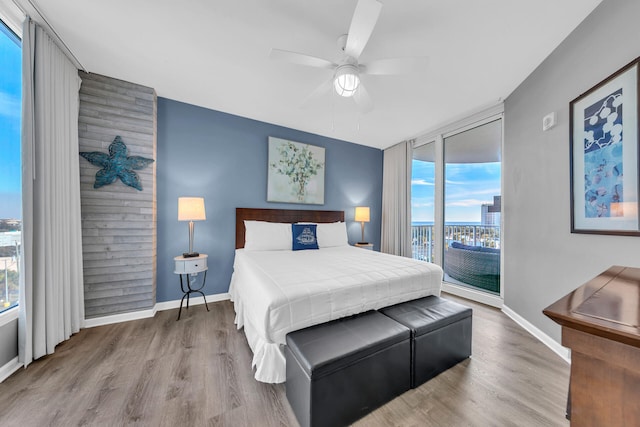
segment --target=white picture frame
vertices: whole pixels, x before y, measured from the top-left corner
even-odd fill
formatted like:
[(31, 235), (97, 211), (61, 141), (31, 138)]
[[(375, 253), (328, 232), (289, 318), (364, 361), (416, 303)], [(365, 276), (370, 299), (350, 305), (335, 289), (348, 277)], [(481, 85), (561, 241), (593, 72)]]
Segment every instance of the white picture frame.
[(324, 205), (325, 157), (325, 148), (269, 136), (268, 147), (268, 177), (267, 202), (311, 204)]

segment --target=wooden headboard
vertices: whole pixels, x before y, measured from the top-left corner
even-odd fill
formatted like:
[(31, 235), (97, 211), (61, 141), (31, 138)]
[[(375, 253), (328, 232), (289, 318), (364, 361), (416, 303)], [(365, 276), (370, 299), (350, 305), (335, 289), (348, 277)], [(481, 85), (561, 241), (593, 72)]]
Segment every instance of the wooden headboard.
[(244, 248), (245, 238), (245, 231), (244, 220), (254, 220), (270, 222), (287, 223), (303, 222), (326, 223), (344, 221), (344, 211), (305, 210), (268, 209), (246, 208), (236, 208), (236, 249)]

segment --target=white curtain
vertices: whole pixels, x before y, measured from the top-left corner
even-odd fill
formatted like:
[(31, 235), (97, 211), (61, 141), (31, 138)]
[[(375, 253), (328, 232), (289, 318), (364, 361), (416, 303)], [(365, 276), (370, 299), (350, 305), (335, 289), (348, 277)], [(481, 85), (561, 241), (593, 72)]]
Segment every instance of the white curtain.
[(412, 146), (411, 141), (406, 141), (384, 150), (383, 163), (382, 223), (381, 238), (381, 252), (408, 257), (412, 257), (411, 238), (411, 180)]
[(22, 126), (23, 234), (23, 253), (19, 308), (19, 360), (25, 367), (33, 360), (54, 352), (55, 346), (79, 330), (84, 319), (84, 308), (80, 204), (78, 123), (80, 78), (75, 67), (42, 28), (27, 17), (23, 29), (23, 122)]

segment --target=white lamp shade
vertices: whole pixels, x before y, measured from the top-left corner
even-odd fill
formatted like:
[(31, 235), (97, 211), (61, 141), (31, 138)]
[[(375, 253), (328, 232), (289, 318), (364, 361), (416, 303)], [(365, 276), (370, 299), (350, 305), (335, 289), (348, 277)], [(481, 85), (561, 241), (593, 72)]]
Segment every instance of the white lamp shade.
[(370, 220), (370, 208), (368, 207), (356, 207), (355, 210), (355, 221), (360, 222), (369, 222)]
[(178, 197), (178, 221), (195, 221), (206, 220), (206, 215), (205, 211), (204, 198), (200, 197)]

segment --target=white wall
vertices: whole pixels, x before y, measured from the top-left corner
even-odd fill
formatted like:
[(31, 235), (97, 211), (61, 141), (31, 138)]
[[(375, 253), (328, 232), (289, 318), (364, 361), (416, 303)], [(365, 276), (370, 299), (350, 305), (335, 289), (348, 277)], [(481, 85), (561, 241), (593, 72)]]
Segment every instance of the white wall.
[[(544, 308), (612, 265), (640, 267), (640, 237), (602, 236), (570, 233), (569, 102), (640, 55), (640, 30), (638, 24), (640, 13), (640, 0), (604, 0), (594, 11), (505, 101), (505, 144), (503, 156), (504, 190), (503, 197), (504, 219), (504, 269), (505, 305), (559, 342), (560, 328), (541, 313)], [(542, 132), (542, 117), (553, 110), (557, 113), (558, 125), (549, 131)]]

